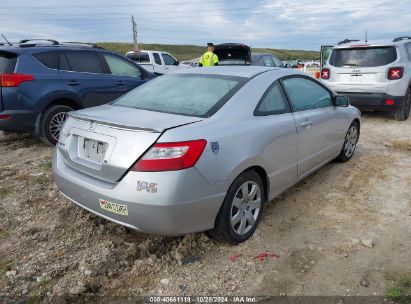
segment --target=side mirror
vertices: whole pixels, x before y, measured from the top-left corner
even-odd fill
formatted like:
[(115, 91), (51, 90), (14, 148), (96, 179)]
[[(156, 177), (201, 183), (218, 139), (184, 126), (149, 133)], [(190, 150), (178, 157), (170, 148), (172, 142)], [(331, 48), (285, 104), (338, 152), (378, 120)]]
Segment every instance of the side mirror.
[(338, 95), (335, 98), (335, 105), (341, 107), (348, 107), (349, 105), (349, 98), (348, 96)]
[(177, 59), (174, 64), (174, 65), (178, 66), (180, 63)]

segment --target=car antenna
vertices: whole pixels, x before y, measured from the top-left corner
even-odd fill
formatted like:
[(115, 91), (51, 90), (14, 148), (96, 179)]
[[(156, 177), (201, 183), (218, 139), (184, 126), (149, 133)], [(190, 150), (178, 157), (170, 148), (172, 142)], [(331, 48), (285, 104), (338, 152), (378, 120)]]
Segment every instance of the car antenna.
[(9, 46), (13, 46), (12, 45), (2, 33), (1, 35), (5, 40), (8, 44)]

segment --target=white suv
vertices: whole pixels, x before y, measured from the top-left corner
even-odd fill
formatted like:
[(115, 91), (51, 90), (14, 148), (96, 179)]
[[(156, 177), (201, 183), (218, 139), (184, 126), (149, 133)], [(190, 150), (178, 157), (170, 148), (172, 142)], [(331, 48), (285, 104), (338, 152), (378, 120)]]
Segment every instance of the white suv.
[(396, 120), (405, 120), (409, 117), (411, 102), (411, 37), (399, 37), (389, 41), (381, 41), (369, 42), (354, 40), (347, 40), (343, 41), (333, 48), (332, 52), (321, 72), (321, 78), (328, 86), (338, 93), (346, 95), (350, 97), (350, 103), (361, 110), (370, 111), (376, 110), (391, 111)]

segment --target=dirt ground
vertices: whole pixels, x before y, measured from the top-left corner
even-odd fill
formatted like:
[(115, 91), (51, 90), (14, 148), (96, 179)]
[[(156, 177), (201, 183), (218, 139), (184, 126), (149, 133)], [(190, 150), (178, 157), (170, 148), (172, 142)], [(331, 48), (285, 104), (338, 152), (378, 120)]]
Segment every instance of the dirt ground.
[[(143, 295), (372, 295), (381, 295), (401, 277), (411, 273), (411, 119), (405, 122), (398, 122), (382, 114), (364, 114), (362, 120), (362, 133), (356, 154), (350, 162), (342, 164), (333, 162), (266, 205), (261, 224), (252, 239), (236, 247), (213, 242), (203, 233), (174, 238), (145, 235), (116, 225), (82, 210), (59, 194), (52, 180), (50, 160), (54, 150), (25, 135), (0, 135), (0, 302), (26, 301), (59, 302), (72, 301), (81, 297), (98, 295), (128, 297)], [(277, 254), (262, 261), (253, 257), (264, 251)], [(229, 256), (241, 254), (235, 261), (230, 261)]]

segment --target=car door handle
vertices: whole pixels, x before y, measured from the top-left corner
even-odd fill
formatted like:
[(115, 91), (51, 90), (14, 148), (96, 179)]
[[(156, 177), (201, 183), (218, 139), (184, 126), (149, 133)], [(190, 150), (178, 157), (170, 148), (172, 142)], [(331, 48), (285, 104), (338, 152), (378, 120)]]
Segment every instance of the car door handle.
[(121, 86), (125, 85), (124, 81), (123, 81), (120, 80), (115, 83), (120, 86)]
[(66, 84), (70, 86), (77, 86), (81, 84), (79, 82), (74, 80), (71, 80), (66, 83)]
[(305, 121), (300, 123), (300, 127), (306, 128), (310, 128), (312, 124), (312, 121)]

